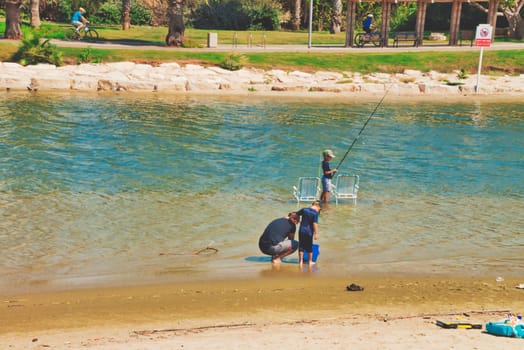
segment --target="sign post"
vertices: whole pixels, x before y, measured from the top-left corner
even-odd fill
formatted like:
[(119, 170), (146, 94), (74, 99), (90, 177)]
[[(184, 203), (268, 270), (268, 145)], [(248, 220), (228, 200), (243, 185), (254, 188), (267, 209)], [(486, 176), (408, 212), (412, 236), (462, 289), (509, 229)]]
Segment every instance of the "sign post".
[(475, 87), (475, 92), (479, 94), (480, 88), (480, 77), (483, 55), (483, 51), (484, 47), (490, 47), (491, 43), (492, 33), (492, 26), (488, 24), (478, 24), (476, 31), (475, 42), (475, 46), (480, 47), (480, 51), (478, 68), (477, 75), (477, 83)]
[(312, 31), (313, 13), (313, 0), (310, 0), (309, 3), (309, 15), (308, 34), (308, 48), (311, 48), (312, 46)]

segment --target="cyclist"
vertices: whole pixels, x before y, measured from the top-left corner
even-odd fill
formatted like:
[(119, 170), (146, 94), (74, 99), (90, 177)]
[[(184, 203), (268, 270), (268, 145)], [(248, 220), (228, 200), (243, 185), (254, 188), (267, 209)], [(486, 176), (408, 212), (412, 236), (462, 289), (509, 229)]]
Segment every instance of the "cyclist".
[(373, 19), (373, 15), (372, 14), (368, 14), (366, 19), (362, 22), (363, 29), (367, 34), (371, 33), (374, 27)]
[(80, 7), (77, 11), (75, 11), (71, 19), (71, 23), (77, 28), (75, 30), (78, 34), (81, 29), (85, 27), (86, 24), (90, 23), (86, 18), (84, 15), (86, 11), (85, 10), (84, 8)]

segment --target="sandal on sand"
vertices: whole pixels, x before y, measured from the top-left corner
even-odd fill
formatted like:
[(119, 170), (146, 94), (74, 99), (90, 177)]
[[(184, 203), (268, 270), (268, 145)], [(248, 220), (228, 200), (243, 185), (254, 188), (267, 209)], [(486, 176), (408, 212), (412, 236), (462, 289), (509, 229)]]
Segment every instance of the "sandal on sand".
[(356, 284), (352, 283), (352, 284), (347, 286), (347, 290), (350, 291), (363, 291), (364, 289), (364, 288)]

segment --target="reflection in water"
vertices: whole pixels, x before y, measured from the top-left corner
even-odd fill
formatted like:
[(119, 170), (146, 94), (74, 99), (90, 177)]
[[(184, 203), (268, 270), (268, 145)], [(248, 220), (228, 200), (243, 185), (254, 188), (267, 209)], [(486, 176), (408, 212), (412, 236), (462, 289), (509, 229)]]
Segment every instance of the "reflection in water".
[[(0, 259), (0, 290), (22, 288), (30, 285), (48, 287), (118, 283), (150, 282), (180, 279), (251, 276), (273, 268), (247, 258), (262, 258), (256, 243), (267, 222), (297, 208), (290, 195), (298, 176), (317, 176), (321, 150), (329, 147), (341, 156), (352, 142), (375, 104), (329, 103), (256, 99), (241, 103), (225, 99), (153, 96), (139, 100), (118, 96), (87, 96), (5, 94), (0, 109), (0, 240), (3, 244)], [(355, 172), (362, 176), (358, 204), (331, 205), (322, 212), (319, 243), (323, 249), (314, 273), (332, 272), (381, 271), (474, 274), (502, 272), (506, 275), (523, 270), (523, 179), (524, 122), (521, 104), (395, 104), (385, 101), (343, 164), (341, 172)], [(216, 254), (197, 256), (188, 253), (211, 244), (220, 251)], [(279, 273), (299, 274), (298, 265), (290, 261), (281, 265)]]

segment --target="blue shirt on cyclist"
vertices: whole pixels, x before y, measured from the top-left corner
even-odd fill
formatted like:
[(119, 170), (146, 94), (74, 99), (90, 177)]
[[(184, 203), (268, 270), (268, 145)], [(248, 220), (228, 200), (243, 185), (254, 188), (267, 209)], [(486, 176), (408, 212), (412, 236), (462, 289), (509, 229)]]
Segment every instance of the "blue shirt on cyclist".
[(372, 14), (368, 14), (366, 19), (364, 20), (362, 24), (363, 26), (363, 30), (367, 33), (371, 33), (373, 24), (373, 16)]
[(84, 16), (85, 11), (86, 10), (81, 7), (76, 11), (75, 11), (71, 19), (71, 23), (75, 26), (77, 31), (78, 31), (84, 27), (86, 23), (90, 23), (89, 22)]

